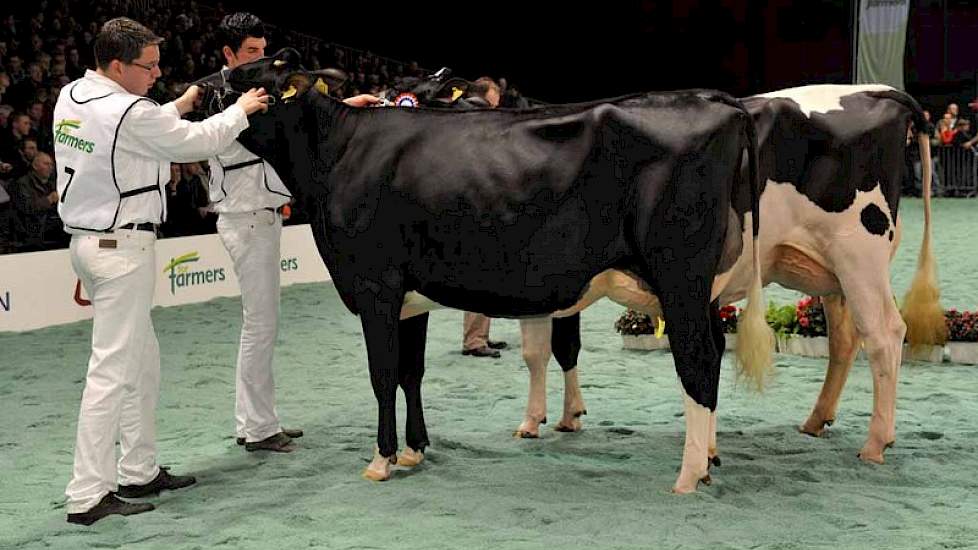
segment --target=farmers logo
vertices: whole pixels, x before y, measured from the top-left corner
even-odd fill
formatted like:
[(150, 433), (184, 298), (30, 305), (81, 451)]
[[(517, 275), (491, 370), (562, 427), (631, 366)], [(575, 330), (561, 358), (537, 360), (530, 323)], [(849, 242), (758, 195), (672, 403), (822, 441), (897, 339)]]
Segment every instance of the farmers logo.
[(55, 135), (54, 137), (56, 142), (89, 154), (93, 152), (95, 147), (95, 143), (90, 141), (85, 140), (71, 134), (72, 130), (81, 130), (82, 120), (63, 119), (55, 124)]
[(226, 277), (224, 268), (193, 270), (191, 268), (193, 263), (198, 262), (200, 258), (197, 252), (192, 252), (172, 259), (162, 271), (168, 274), (170, 280), (171, 294), (175, 294), (178, 289), (224, 281)]

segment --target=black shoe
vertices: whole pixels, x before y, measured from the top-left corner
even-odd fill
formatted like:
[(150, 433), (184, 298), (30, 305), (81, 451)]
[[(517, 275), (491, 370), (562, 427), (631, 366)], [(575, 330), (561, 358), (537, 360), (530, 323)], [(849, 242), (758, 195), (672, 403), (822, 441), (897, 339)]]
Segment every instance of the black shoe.
[(502, 355), (498, 351), (491, 349), (487, 346), (483, 346), (483, 347), (471, 349), (466, 349), (462, 351), (462, 355), (469, 355), (477, 357), (487, 357), (498, 358)]
[(138, 514), (154, 510), (155, 506), (150, 503), (131, 503), (118, 499), (114, 494), (110, 492), (103, 497), (97, 505), (87, 511), (79, 513), (71, 513), (67, 514), (67, 522), (84, 525), (90, 525), (103, 518), (109, 515), (117, 514), (125, 516)]
[(196, 483), (195, 477), (191, 476), (177, 476), (169, 474), (167, 468), (161, 467), (159, 473), (155, 479), (144, 485), (120, 485), (117, 492), (118, 496), (125, 498), (138, 498), (159, 493), (164, 490), (173, 490), (187, 487)]
[(508, 344), (504, 341), (496, 341), (488, 340), (487, 343), (488, 347), (490, 348), (499, 350), (508, 348)]
[(287, 453), (296, 449), (291, 445), (292, 439), (282, 431), (275, 434), (263, 440), (256, 442), (247, 442), (244, 444), (246, 451), (251, 452), (262, 450)]
[[(293, 439), (301, 438), (304, 434), (302, 429), (294, 429), (282, 428), (281, 432)], [(245, 445), (246, 441), (245, 437), (236, 437), (236, 445)]]

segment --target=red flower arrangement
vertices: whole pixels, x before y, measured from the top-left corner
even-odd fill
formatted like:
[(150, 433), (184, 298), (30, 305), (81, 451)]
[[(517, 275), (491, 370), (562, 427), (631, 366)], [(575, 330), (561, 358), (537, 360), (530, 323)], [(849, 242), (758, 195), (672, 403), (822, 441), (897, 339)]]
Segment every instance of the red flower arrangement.
[(720, 308), (719, 313), (722, 328), (724, 333), (735, 334), (737, 333), (738, 315), (743, 311), (732, 304)]
[(948, 337), (949, 341), (965, 342), (978, 342), (978, 312), (958, 311), (952, 308), (945, 312), (945, 319), (948, 332)]
[(825, 315), (823, 306), (820, 299), (811, 297), (806, 297), (798, 302), (796, 306), (796, 315), (799, 327), (797, 333), (802, 336), (811, 337), (822, 337), (827, 336), (827, 321)]

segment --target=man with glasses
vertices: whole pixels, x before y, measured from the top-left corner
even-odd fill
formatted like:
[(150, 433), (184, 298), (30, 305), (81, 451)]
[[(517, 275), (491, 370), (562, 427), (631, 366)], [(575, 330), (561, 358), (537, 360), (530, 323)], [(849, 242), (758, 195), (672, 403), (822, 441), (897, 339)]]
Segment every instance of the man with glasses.
[[(159, 66), (161, 38), (142, 25), (125, 17), (106, 22), (93, 43), (97, 69), (64, 87), (54, 110), (54, 140), (58, 167), (58, 210), (69, 235), (71, 263), (93, 304), (92, 348), (78, 420), (72, 477), (66, 489), (68, 522), (89, 525), (110, 514), (132, 515), (155, 509), (151, 503), (129, 503), (116, 497), (138, 498), (195, 484), (194, 477), (172, 475), (156, 461), (155, 411), (159, 395), (160, 367), (159, 348), (150, 316), (156, 277), (155, 250), (156, 230), (166, 217), (164, 187), (169, 178), (170, 162), (191, 162), (226, 148), (248, 125), (247, 115), (268, 108), (264, 90), (250, 90), (226, 111), (196, 124), (179, 118), (192, 109), (199, 90), (192, 86), (182, 97), (163, 106), (143, 97), (161, 75)], [(121, 457), (115, 460), (115, 443), (119, 440)]]

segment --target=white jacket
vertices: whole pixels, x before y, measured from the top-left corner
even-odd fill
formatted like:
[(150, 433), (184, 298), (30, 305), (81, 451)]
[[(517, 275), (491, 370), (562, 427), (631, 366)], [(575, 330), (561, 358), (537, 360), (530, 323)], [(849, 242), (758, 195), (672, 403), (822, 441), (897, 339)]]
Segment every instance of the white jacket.
[(89, 70), (84, 77), (69, 84), (62, 90), (54, 111), (55, 153), (58, 169), (59, 212), (67, 232), (79, 234), (110, 231), (124, 224), (148, 222), (158, 224), (166, 220), (164, 187), (169, 178), (169, 162), (196, 162), (216, 154), (230, 145), (241, 131), (248, 127), (247, 117), (240, 107), (234, 106), (197, 124), (182, 119), (174, 103), (160, 106), (150, 99), (131, 94), (113, 80)]

